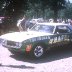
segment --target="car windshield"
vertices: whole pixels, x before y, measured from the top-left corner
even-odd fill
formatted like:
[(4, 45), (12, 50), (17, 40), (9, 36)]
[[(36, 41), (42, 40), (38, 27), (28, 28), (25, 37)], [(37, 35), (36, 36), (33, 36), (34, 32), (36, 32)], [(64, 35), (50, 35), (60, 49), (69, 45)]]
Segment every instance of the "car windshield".
[(29, 30), (33, 31), (44, 32), (50, 33), (53, 33), (54, 27), (55, 26), (47, 25), (40, 25), (38, 24), (34, 26)]
[(68, 26), (72, 31), (72, 25), (68, 25)]

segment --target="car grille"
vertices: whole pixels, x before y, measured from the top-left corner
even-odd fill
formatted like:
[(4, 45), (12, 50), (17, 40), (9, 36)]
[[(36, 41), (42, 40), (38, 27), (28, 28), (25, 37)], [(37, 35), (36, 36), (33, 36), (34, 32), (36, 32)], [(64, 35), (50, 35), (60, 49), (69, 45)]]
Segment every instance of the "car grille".
[(16, 43), (13, 41), (7, 41), (7, 45), (12, 46), (16, 46)]
[(21, 48), (22, 44), (21, 46), (21, 43), (12, 41), (6, 40), (1, 44), (5, 47), (10, 48)]

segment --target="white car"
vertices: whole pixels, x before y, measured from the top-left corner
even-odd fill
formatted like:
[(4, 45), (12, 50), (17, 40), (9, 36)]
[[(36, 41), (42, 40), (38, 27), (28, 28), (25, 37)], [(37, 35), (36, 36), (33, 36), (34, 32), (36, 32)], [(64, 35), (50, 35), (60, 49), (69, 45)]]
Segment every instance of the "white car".
[(0, 36), (0, 40), (2, 40), (2, 45), (7, 48), (9, 48), (7, 49), (13, 53), (18, 53), (22, 52), (27, 54), (33, 57), (38, 58), (42, 57), (46, 51), (52, 49), (50, 48), (60, 47), (58, 46), (62, 47), (60, 46), (64, 47), (62, 46), (67, 45), (71, 43), (72, 43), (72, 26), (67, 24), (57, 23), (39, 23), (35, 24), (29, 31), (22, 32), (18, 32), (8, 33)]

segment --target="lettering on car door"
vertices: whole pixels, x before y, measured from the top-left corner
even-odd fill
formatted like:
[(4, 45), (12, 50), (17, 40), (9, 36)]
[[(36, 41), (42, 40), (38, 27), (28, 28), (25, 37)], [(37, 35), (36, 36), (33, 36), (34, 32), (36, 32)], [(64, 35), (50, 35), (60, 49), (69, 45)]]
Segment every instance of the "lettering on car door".
[[(51, 37), (50, 42), (49, 40), (49, 44), (53, 47), (64, 45), (69, 43), (70, 42), (70, 38), (69, 29), (68, 30), (66, 26), (59, 26), (58, 28), (57, 26), (57, 31), (55, 35)], [(58, 34), (57, 35), (57, 33), (58, 33)]]
[(70, 39), (69, 40), (69, 35), (57, 35), (59, 36), (55, 36), (50, 39), (49, 44), (51, 47), (61, 46), (69, 43)]

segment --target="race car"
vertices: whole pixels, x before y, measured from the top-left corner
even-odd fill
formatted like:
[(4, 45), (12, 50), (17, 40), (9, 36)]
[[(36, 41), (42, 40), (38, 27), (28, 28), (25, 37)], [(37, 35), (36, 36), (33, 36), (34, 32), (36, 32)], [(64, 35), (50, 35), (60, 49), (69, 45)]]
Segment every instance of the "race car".
[(66, 45), (71, 44), (72, 42), (72, 26), (67, 24), (59, 23), (38, 23), (36, 24), (30, 29), (26, 31), (18, 32), (7, 33), (3, 35), (0, 36), (0, 40), (2, 41), (2, 45), (6, 48), (8, 48), (9, 51), (15, 54), (18, 53), (26, 53), (26, 54), (31, 56), (32, 57), (39, 58), (43, 56), (46, 52), (52, 48), (60, 47)]

